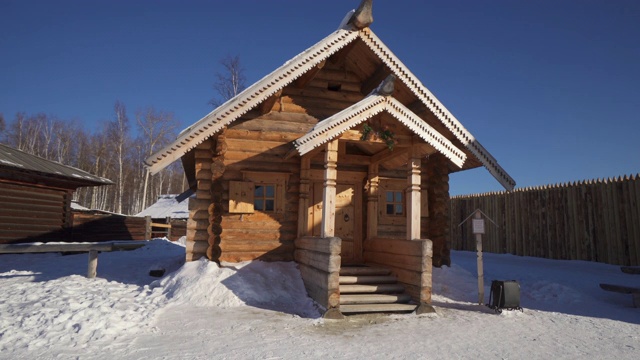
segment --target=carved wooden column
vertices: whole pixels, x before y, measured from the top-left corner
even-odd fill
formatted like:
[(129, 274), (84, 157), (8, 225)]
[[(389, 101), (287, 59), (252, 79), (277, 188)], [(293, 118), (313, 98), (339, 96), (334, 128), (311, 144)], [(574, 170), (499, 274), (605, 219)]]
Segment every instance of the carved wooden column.
[(407, 214), (407, 240), (418, 240), (421, 238), (420, 229), (420, 223), (421, 217), (420, 213), (421, 207), (421, 158), (416, 153), (415, 148), (413, 146), (408, 164), (408, 171), (407, 178), (408, 186), (406, 190)]
[(325, 170), (323, 196), (322, 222), (321, 233), (321, 237), (324, 238), (333, 237), (335, 232), (336, 195), (337, 164), (338, 150), (338, 140), (333, 140), (327, 143), (327, 150), (325, 156)]
[(367, 239), (372, 239), (378, 237), (378, 222), (379, 200), (379, 164), (369, 164), (367, 197)]
[(299, 197), (298, 224), (298, 229), (297, 234), (298, 238), (308, 235), (308, 218), (310, 182), (310, 167), (311, 159), (308, 155), (301, 158), (301, 170), (300, 174)]

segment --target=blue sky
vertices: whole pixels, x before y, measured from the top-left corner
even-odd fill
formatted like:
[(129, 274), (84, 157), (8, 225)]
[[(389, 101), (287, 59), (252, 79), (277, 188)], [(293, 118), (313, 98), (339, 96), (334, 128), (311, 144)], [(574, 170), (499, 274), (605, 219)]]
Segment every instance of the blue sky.
[[(409, 68), (479, 140), (522, 187), (640, 173), (640, 0), (589, 0), (487, 1), (464, 0), (432, 1), (374, 0), (374, 22), (371, 28)], [(113, 102), (122, 100), (133, 118), (135, 110), (149, 106), (174, 113), (184, 128), (213, 110), (207, 102), (215, 95), (212, 86), (221, 59), (227, 55), (240, 55), (250, 85), (336, 29), (346, 12), (358, 5), (359, 0), (292, 1), (195, 1), (110, 0), (76, 1), (0, 0), (0, 113), (10, 120), (17, 111), (52, 114), (62, 119), (77, 119), (88, 129), (113, 116)], [(451, 195), (500, 190), (501, 186), (482, 168), (451, 175)]]

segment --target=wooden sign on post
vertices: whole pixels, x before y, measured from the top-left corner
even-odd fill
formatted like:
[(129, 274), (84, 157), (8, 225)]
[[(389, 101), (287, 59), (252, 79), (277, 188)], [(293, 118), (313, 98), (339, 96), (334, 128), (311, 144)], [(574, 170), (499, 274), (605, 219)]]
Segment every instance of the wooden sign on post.
[(493, 221), (489, 218), (480, 210), (476, 209), (473, 213), (466, 218), (459, 226), (460, 226), (473, 216), (472, 223), (472, 231), (475, 236), (476, 243), (477, 257), (478, 290), (478, 301), (480, 305), (483, 305), (484, 299), (484, 285), (483, 268), (482, 245), (482, 235), (485, 234), (485, 221), (483, 215), (493, 223)]

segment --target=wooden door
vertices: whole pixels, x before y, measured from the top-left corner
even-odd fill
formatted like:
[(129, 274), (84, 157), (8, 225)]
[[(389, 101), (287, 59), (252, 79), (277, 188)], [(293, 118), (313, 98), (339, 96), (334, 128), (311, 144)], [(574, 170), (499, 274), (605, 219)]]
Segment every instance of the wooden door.
[[(342, 264), (362, 263), (362, 208), (361, 204), (362, 188), (355, 183), (341, 183), (339, 182), (336, 187), (336, 206), (335, 229), (335, 236), (342, 239), (342, 245), (341, 256)], [(321, 236), (322, 212), (323, 182), (314, 182), (313, 187), (311, 207), (309, 213), (309, 219), (311, 223), (313, 236)]]

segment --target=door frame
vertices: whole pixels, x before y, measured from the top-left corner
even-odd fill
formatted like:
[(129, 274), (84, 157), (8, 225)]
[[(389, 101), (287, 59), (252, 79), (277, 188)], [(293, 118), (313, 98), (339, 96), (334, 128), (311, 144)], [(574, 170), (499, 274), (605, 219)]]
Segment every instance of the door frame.
[[(364, 237), (363, 233), (364, 215), (364, 205), (363, 198), (364, 182), (367, 177), (367, 172), (345, 171), (338, 170), (336, 183), (344, 185), (352, 185), (354, 190), (354, 217), (353, 242), (353, 261), (342, 261), (342, 264), (363, 263), (363, 245)], [(318, 183), (323, 185), (324, 181), (324, 170), (314, 170), (309, 170), (309, 179), (313, 185), (310, 189), (309, 194), (311, 199), (313, 195), (313, 186)], [(307, 234), (313, 234), (313, 216), (308, 216), (307, 219)], [(309, 215), (312, 213), (314, 204), (310, 201), (307, 211)]]

